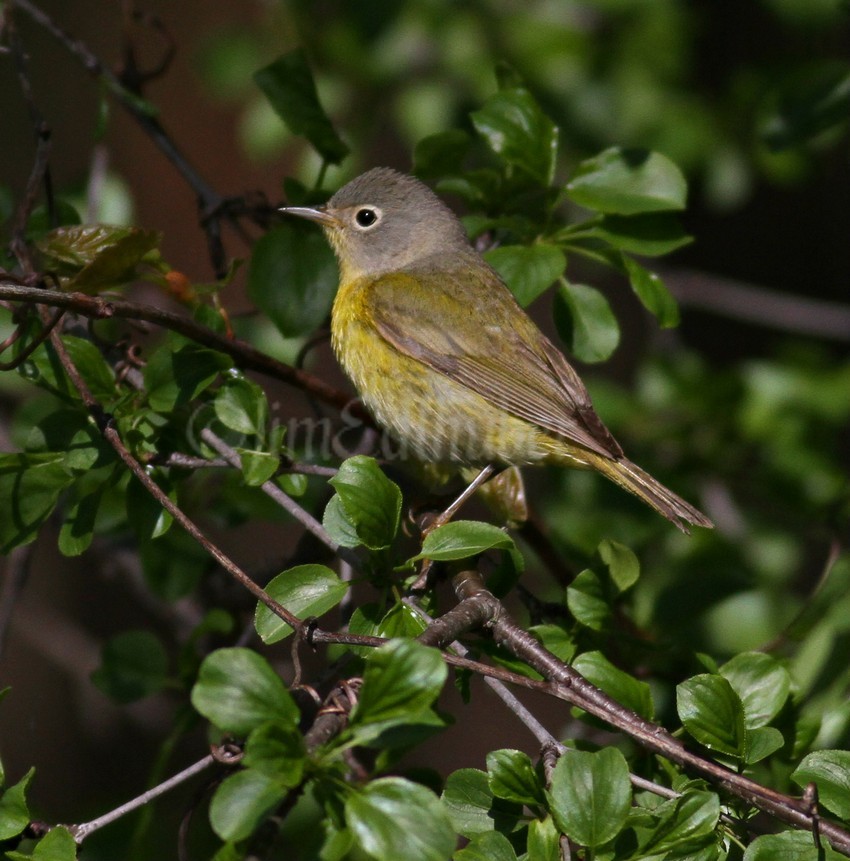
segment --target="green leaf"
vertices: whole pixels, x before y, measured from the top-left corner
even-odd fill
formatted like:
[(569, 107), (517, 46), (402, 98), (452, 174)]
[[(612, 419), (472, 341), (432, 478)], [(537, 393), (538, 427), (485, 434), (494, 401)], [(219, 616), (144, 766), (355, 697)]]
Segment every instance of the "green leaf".
[(359, 743), (363, 744), (390, 728), (405, 723), (429, 710), (441, 691), (447, 676), (447, 669), (439, 651), (409, 640), (392, 640), (369, 654), (357, 703), (351, 715), (348, 730)]
[(686, 680), (677, 686), (677, 710), (684, 727), (695, 739), (708, 748), (740, 758), (744, 758), (746, 751), (746, 734), (743, 706), (740, 699), (728, 681), (720, 675), (702, 674)]
[(481, 770), (470, 768), (463, 768), (451, 773), (446, 780), (441, 799), (451, 821), (453, 828), (459, 833), (467, 837), (492, 830), (494, 825), (490, 812), (494, 799), (487, 774)]
[(77, 556), (84, 552), (90, 545), (93, 537), (97, 514), (103, 496), (104, 486), (99, 486), (92, 492), (86, 493), (71, 504), (67, 510), (59, 532), (58, 545), (60, 552), (67, 557)]
[(763, 136), (770, 147), (779, 150), (799, 145), (822, 133), (835, 127), (845, 126), (850, 112), (850, 68), (845, 60), (819, 60), (808, 67), (788, 75), (780, 88), (776, 109), (764, 125)]
[(559, 625), (551, 623), (544, 623), (529, 627), (529, 632), (535, 636), (547, 650), (551, 652), (560, 660), (566, 663), (570, 663), (576, 654), (576, 644), (569, 632)]
[(110, 639), (102, 649), (101, 664), (91, 675), (93, 683), (110, 698), (120, 703), (130, 703), (150, 695), (162, 689), (167, 680), (168, 666), (168, 657), (159, 638), (149, 631), (139, 630), (123, 632)]
[(660, 820), (650, 833), (640, 840), (640, 857), (661, 856), (678, 848), (689, 847), (695, 843), (699, 843), (713, 834), (718, 824), (720, 813), (720, 804), (718, 796), (714, 793), (706, 791), (691, 791), (667, 802), (659, 808)]
[(94, 397), (98, 400), (104, 402), (109, 402), (116, 394), (115, 378), (112, 370), (104, 358), (100, 350), (89, 340), (69, 335), (64, 335), (62, 341), (69, 357), (79, 372)]
[(599, 631), (605, 630), (611, 618), (611, 609), (608, 603), (603, 585), (598, 576), (591, 569), (585, 569), (576, 576), (567, 588), (567, 605), (576, 621), (592, 630)]
[(266, 452), (235, 447), (235, 451), (239, 454), (241, 471), (247, 486), (257, 487), (262, 485), (273, 477), (280, 464), (280, 457)]
[(55, 826), (36, 843), (31, 854), (14, 851), (7, 851), (5, 857), (11, 861), (76, 861), (78, 847), (73, 837), (65, 826)]
[(499, 198), (502, 181), (502, 177), (499, 171), (493, 168), (465, 170), (462, 176), (450, 176), (437, 183), (436, 190), (442, 194), (449, 194), (457, 196), (474, 208), (486, 208), (488, 203)]
[(527, 857), (528, 861), (561, 861), (562, 857), (560, 853), (560, 835), (550, 814), (542, 820), (534, 819), (528, 824), (528, 838), (527, 843), (528, 853)]
[(268, 419), (268, 406), (264, 390), (255, 383), (243, 377), (227, 379), (215, 395), (214, 406), (216, 416), (227, 428), (241, 434), (265, 438)]
[(299, 720), (299, 712), (282, 681), (264, 658), (249, 649), (241, 648), (218, 649), (206, 657), (199, 670), (197, 681), (191, 691), (191, 701), (196, 710), (222, 730), (244, 737), (258, 726), (271, 720), (294, 725)]
[(418, 141), (414, 148), (413, 161), (413, 171), (419, 178), (426, 179), (438, 178), (461, 172), (463, 161), (471, 145), (470, 135), (459, 129), (452, 129), (427, 136)]
[(605, 213), (628, 215), (649, 212), (684, 209), (686, 204), (687, 186), (685, 178), (675, 163), (662, 154), (641, 149), (627, 149), (616, 147), (607, 149), (595, 156), (582, 162), (566, 187), (567, 196), (574, 202), (589, 209)]
[(182, 530), (173, 530), (155, 541), (145, 540), (140, 541), (139, 551), (145, 580), (153, 594), (165, 601), (172, 602), (184, 596), (194, 589), (203, 573), (209, 570), (209, 557), (201, 547)]
[(446, 861), (455, 848), (455, 833), (448, 816), (435, 795), (428, 788), (398, 777), (390, 777), (373, 780), (360, 790), (348, 794), (345, 805), (345, 820), (360, 848), (377, 861)]
[(349, 152), (349, 148), (341, 139), (321, 106), (312, 73), (305, 52), (299, 48), (281, 56), (272, 63), (256, 72), (253, 78), (274, 109), (293, 134), (305, 136), (326, 162), (338, 165)]
[[(78, 406), (80, 399), (79, 393), (71, 382), (60, 361), (52, 344), (48, 341), (35, 350), (28, 358), (19, 365), (18, 372), (23, 379), (50, 392), (63, 401)], [(25, 322), (21, 324), (24, 330), (30, 328), (29, 337), (34, 337), (39, 331), (31, 321), (28, 328)], [(17, 353), (18, 343), (14, 345)]]
[(453, 861), (516, 861), (517, 855), (507, 837), (496, 831), (489, 831), (474, 836), (464, 848), (457, 851), (452, 857)]
[[(141, 542), (148, 543), (153, 538), (159, 538), (167, 534), (173, 522), (172, 516), (136, 477), (132, 476), (127, 486), (126, 498), (127, 520)], [(176, 493), (170, 475), (158, 469), (152, 476), (160, 487), (172, 501), (176, 502)]]
[[(265, 588), (268, 594), (300, 619), (322, 615), (340, 602), (348, 590), (348, 584), (342, 582), (332, 570), (319, 564), (305, 564), (288, 569), (272, 579)], [(270, 644), (282, 640), (293, 632), (292, 627), (261, 603), (257, 603), (255, 615), (255, 627), (263, 642)]]
[(521, 306), (525, 307), (529, 305), (557, 280), (563, 273), (566, 266), (566, 259), (562, 251), (557, 246), (538, 243), (530, 246), (516, 245), (502, 246), (485, 252), (484, 257), (506, 283)]
[(245, 753), (242, 764), (274, 778), (282, 787), (298, 787), (304, 773), (307, 754), (302, 734), (296, 725), (284, 726), (278, 723), (267, 723), (259, 726), (250, 734), (245, 747)]
[(87, 473), (93, 468), (108, 462), (111, 457), (110, 448), (103, 440), (96, 428), (87, 416), (77, 409), (58, 408), (46, 415), (30, 428), (23, 447), (29, 452), (51, 452), (53, 456), (61, 451), (65, 454), (64, 461), (67, 468), (76, 472)]
[(580, 654), (573, 662), (574, 669), (622, 705), (651, 721), (654, 716), (654, 707), (650, 686), (616, 667), (598, 650)]
[(552, 774), (551, 789), (547, 794), (552, 814), (559, 829), (580, 845), (593, 848), (612, 840), (622, 829), (627, 819), (632, 797), (628, 766), (622, 753), (615, 748), (604, 748), (598, 752), (570, 751), (560, 757)]
[(231, 367), (232, 361), (228, 356), (194, 344), (186, 344), (173, 351), (166, 345), (155, 351), (145, 368), (144, 375), (145, 388), (151, 408), (160, 412), (169, 412), (190, 402), (213, 383), (221, 372)]
[(528, 805), (544, 804), (545, 800), (544, 789), (540, 778), (529, 756), (519, 750), (503, 749), (489, 752), (486, 758), (489, 782), (493, 795), (506, 800)]
[(746, 764), (753, 764), (760, 761), (783, 747), (785, 742), (782, 733), (774, 727), (759, 727), (747, 730), (747, 739)]
[[(350, 830), (341, 824), (338, 828), (335, 822), (325, 819), (322, 823), (324, 841), (317, 857), (321, 861), (349, 861), (354, 848), (354, 838)], [(243, 861), (242, 855), (234, 861)]]
[(593, 224), (588, 230), (589, 235), (605, 241), (618, 250), (646, 257), (653, 257), (667, 254), (692, 242), (692, 237), (685, 233), (677, 216), (668, 212), (655, 212), (633, 215), (605, 215), (598, 224)]
[(71, 472), (89, 477), (92, 471), (114, 460), (114, 452), (110, 451), (103, 439), (91, 425), (79, 430), (68, 438), (67, 447), (62, 447), (64, 451), (64, 465)]
[(657, 274), (649, 271), (629, 257), (624, 255), (623, 262), (631, 287), (646, 309), (656, 316), (661, 328), (670, 328), (678, 325), (680, 318), (678, 304), (666, 286)]
[(586, 362), (599, 362), (608, 359), (618, 345), (620, 336), (619, 324), (605, 296), (593, 287), (564, 281), (559, 287), (555, 295), (554, 316), (556, 327), (561, 337), (569, 344), (571, 353), (577, 358)]
[(54, 199), (51, 206), (40, 204), (35, 206), (27, 222), (27, 236), (37, 240), (54, 229), (57, 225), (80, 225), (82, 220), (77, 208), (66, 199), (60, 197)]
[(216, 852), (211, 856), (210, 861), (244, 861), (245, 857), (245, 852), (243, 844), (228, 841), (222, 844)]
[(636, 555), (629, 547), (611, 539), (603, 539), (598, 546), (597, 551), (608, 569), (610, 578), (619, 593), (625, 592), (639, 579), (640, 565)]
[(743, 861), (841, 861), (845, 856), (831, 849), (826, 841), (822, 839), (823, 849), (819, 849), (810, 833), (797, 831), (789, 831), (780, 833), (759, 836), (748, 845), (743, 857)]
[(18, 782), (4, 791), (0, 797), (0, 840), (7, 840), (21, 834), (29, 823), (31, 818), (26, 801), (26, 792), (35, 771), (32, 767)]
[(125, 284), (138, 276), (140, 263), (158, 260), (158, 250), (162, 237), (161, 232), (133, 227), (101, 225), (76, 225), (56, 228), (37, 241), (36, 245), (43, 259), (42, 265), (45, 270), (54, 272), (64, 279), (63, 288), (93, 294)]
[(512, 537), (494, 525), (479, 521), (452, 521), (434, 530), (427, 535), (422, 546), (422, 552), (410, 560), (430, 559), (434, 561), (450, 561), (472, 557), (491, 549), (507, 550), (522, 569), (521, 558)]
[[(427, 627), (425, 620), (409, 606), (401, 601), (397, 601), (385, 614), (378, 605), (372, 604), (362, 605), (354, 610), (347, 629), (353, 634), (388, 638), (399, 638), (416, 639)], [(365, 656), (372, 652), (372, 648), (347, 647), (352, 651)]]
[(446, 780), (441, 800), (455, 830), (464, 836), (469, 837), (495, 829), (506, 832), (512, 831), (522, 812), (522, 805), (495, 798), (490, 787), (487, 774), (477, 769), (465, 768), (451, 773)]
[(791, 690), (791, 678), (787, 669), (771, 656), (760, 652), (747, 652), (736, 655), (719, 669), (719, 673), (727, 679), (742, 701), (747, 729), (765, 726), (778, 714), (786, 702)]
[(311, 334), (328, 317), (338, 284), (337, 267), (333, 253), (321, 232), (311, 225), (291, 219), (266, 233), (255, 243), (247, 271), (247, 288), (249, 297), (285, 337), (296, 337)]
[(357, 454), (343, 462), (335, 476), (328, 481), (336, 491), (348, 521), (353, 524), (360, 542), (370, 549), (376, 550), (386, 547), (392, 542), (399, 525), (402, 497), (398, 486), (386, 477), (373, 458)]
[(210, 823), (217, 836), (226, 841), (243, 840), (251, 835), (265, 818), (284, 799), (288, 790), (273, 777), (255, 769), (246, 769), (232, 774), (225, 778), (217, 788), (210, 802), (209, 815)]
[(361, 541), (358, 535), (354, 522), (349, 518), (339, 495), (335, 494), (328, 502), (323, 513), (322, 524), (333, 540), (343, 547), (354, 548), (361, 545)]
[(470, 117), (477, 132), (484, 138), (491, 150), (509, 164), (520, 168), (530, 174), (540, 185), (549, 186), (554, 176), (558, 142), (558, 129), (525, 88), (514, 88), (499, 91), (488, 99), (480, 110), (471, 113)]
[(850, 820), (850, 751), (842, 750), (820, 750), (807, 754), (791, 776), (799, 786), (804, 787), (810, 782), (816, 782), (818, 789), (819, 802), (842, 819)]
[(419, 636), (427, 626), (425, 619), (404, 602), (398, 600), (386, 613), (380, 621), (373, 635), (389, 638), (395, 638), (399, 637), (413, 639)]
[(55, 508), (59, 495), (74, 479), (65, 467), (62, 453), (30, 454), (0, 453), (0, 511), (4, 512), (0, 520), (0, 554), (6, 554), (14, 547), (28, 543), (36, 537), (40, 528)]

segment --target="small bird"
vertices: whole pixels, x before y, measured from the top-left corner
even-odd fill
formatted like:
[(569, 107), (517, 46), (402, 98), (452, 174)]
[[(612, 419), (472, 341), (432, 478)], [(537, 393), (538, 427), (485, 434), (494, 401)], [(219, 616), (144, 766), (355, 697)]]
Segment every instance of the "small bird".
[(332, 345), (338, 359), (374, 418), (419, 459), (431, 463), (456, 463), (468, 466), (550, 464), (596, 470), (654, 508), (686, 533), (688, 524), (713, 527), (708, 518), (625, 457), (620, 446), (594, 410), (588, 392), (575, 370), (518, 304), (501, 278), (470, 244), (460, 220), (437, 195), (417, 179), (386, 168), (374, 168), (347, 183), (322, 207), (282, 207), (283, 212), (319, 223), (338, 258), (340, 281), (331, 316)]

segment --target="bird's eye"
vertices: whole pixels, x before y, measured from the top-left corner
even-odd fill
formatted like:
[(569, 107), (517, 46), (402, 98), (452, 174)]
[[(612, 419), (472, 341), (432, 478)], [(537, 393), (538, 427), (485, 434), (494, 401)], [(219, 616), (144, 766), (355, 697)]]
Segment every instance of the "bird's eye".
[(358, 225), (363, 228), (371, 227), (378, 219), (378, 214), (373, 208), (363, 208), (358, 210), (355, 216), (355, 220)]

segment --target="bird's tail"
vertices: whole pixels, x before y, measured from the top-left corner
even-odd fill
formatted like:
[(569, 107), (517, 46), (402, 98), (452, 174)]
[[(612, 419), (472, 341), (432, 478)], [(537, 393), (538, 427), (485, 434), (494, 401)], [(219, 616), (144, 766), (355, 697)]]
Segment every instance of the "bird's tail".
[(669, 520), (685, 533), (689, 534), (688, 524), (709, 528), (713, 528), (713, 522), (698, 510), (663, 485), (635, 464), (624, 458), (616, 460), (598, 456), (593, 459), (593, 467), (623, 488), (641, 499)]

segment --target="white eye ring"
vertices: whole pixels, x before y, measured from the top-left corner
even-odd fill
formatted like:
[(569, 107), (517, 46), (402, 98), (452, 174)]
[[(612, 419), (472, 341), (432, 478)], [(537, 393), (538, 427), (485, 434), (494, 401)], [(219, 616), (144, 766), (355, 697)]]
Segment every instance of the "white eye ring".
[(367, 231), (375, 227), (380, 221), (382, 217), (382, 211), (377, 207), (369, 205), (360, 207), (356, 210), (353, 221), (356, 227), (361, 230)]

